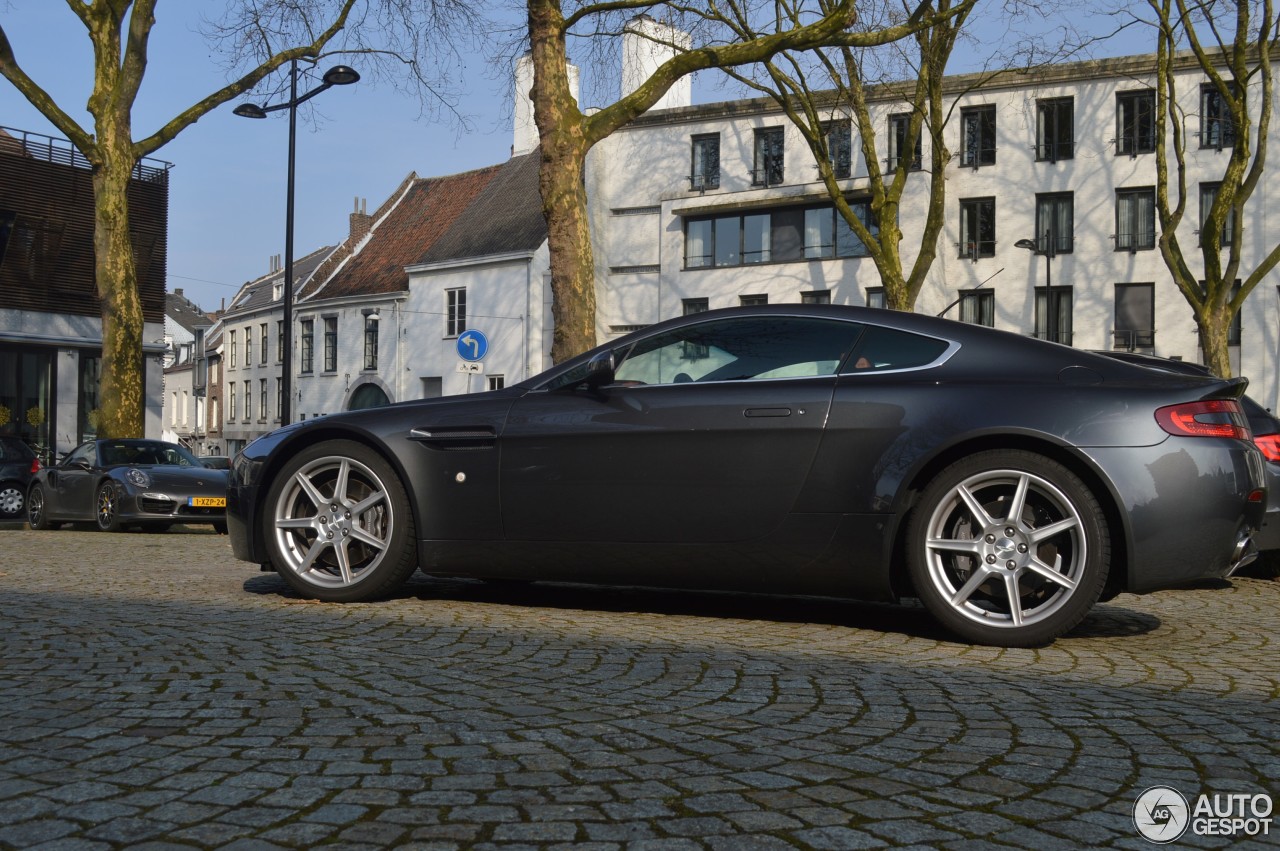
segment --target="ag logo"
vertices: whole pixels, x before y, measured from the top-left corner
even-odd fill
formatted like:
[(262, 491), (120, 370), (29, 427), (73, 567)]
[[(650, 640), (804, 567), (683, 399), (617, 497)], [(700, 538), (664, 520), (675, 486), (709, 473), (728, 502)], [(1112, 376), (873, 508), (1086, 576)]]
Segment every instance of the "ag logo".
[(1144, 838), (1154, 843), (1165, 844), (1179, 839), (1187, 829), (1189, 822), (1189, 806), (1184, 796), (1174, 788), (1166, 786), (1154, 786), (1143, 792), (1135, 802), (1132, 817), (1136, 828)]

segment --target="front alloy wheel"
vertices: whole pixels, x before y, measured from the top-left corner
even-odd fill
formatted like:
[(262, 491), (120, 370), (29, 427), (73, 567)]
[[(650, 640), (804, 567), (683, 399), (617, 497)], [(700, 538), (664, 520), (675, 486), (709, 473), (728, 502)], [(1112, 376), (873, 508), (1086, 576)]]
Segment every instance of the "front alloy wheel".
[(416, 567), (415, 540), (408, 499), (397, 475), (381, 456), (361, 444), (350, 441), (329, 441), (306, 449), (284, 467), (269, 489), (264, 529), (273, 563), (278, 573), (300, 594), (328, 601), (343, 602), (372, 599), (390, 593), (410, 576)]
[(949, 628), (971, 642), (1009, 646), (1033, 646), (1047, 643), (1077, 625), (1101, 594), (1109, 564), (1109, 537), (1100, 505), (1085, 484), (1065, 466), (1033, 453), (1012, 450), (979, 453), (946, 469), (925, 490), (911, 522), (910, 570), (915, 587), (926, 607)]
[(32, 530), (43, 530), (57, 528), (57, 524), (52, 524), (47, 517), (44, 492), (41, 485), (33, 485), (27, 499), (27, 512), (28, 522)]
[(96, 501), (96, 517), (98, 530), (109, 532), (118, 532), (124, 530), (119, 515), (119, 498), (114, 485), (108, 482), (101, 485), (98, 491)]

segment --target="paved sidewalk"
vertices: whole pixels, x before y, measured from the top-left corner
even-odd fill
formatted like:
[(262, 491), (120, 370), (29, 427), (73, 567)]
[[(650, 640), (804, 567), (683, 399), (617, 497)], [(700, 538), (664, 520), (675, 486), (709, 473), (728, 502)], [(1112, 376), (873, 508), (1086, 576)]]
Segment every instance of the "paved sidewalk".
[[(1164, 783), (1185, 794), (1280, 794), (1280, 582), (1244, 579), (1210, 589), (1122, 597), (1098, 608), (1073, 635), (1041, 651), (976, 648), (951, 642), (920, 609), (824, 601), (416, 579), (397, 599), (373, 604), (325, 605), (298, 599), (273, 575), (232, 559), (226, 538), (199, 531), (153, 535), (0, 530), (0, 848), (342, 848), (847, 849), (868, 847), (1077, 849), (1083, 847), (1150, 848), (1130, 819), (1139, 792)], [(1184, 835), (1180, 847), (1276, 847), (1280, 827), (1255, 841)]]

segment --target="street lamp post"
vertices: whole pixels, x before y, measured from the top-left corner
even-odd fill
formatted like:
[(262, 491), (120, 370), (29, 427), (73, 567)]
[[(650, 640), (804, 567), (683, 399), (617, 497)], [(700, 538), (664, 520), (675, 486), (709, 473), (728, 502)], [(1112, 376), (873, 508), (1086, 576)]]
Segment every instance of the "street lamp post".
[(290, 61), (290, 98), (287, 102), (265, 107), (249, 103), (239, 105), (232, 111), (236, 116), (263, 119), (268, 113), (285, 109), (289, 110), (286, 219), (283, 302), (284, 348), (282, 354), (282, 391), (280, 395), (280, 426), (288, 425), (291, 420), (293, 332), (293, 238), (295, 211), (295, 167), (297, 107), (321, 92), (336, 85), (349, 85), (361, 79), (356, 71), (346, 66), (334, 66), (323, 75), (321, 85), (299, 96), (297, 90), (298, 75), (297, 60)]
[(1055, 254), (1053, 237), (1050, 230), (1046, 230), (1043, 239), (1043, 250), (1034, 239), (1022, 239), (1015, 242), (1015, 246), (1032, 251), (1035, 254), (1041, 254), (1046, 258), (1046, 340), (1058, 342), (1057, 313), (1056, 297), (1052, 289), (1052, 259)]

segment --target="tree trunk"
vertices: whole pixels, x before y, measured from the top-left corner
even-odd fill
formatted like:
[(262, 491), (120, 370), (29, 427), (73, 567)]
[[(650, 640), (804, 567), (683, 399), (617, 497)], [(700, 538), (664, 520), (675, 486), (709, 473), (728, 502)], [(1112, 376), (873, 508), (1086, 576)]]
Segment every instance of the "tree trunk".
[(142, 349), (144, 324), (129, 226), (128, 191), (130, 175), (134, 164), (131, 155), (108, 155), (94, 170), (95, 220), (95, 276), (101, 307), (103, 345), (100, 390), (101, 407), (97, 429), (100, 437), (119, 438), (144, 436), (145, 396)]
[(1234, 313), (1228, 307), (1215, 308), (1210, 304), (1206, 304), (1203, 310), (1197, 313), (1197, 321), (1205, 364), (1215, 376), (1230, 377), (1232, 374), (1228, 347), (1229, 331)]
[(585, 184), (585, 161), (590, 146), (585, 138), (585, 120), (570, 89), (563, 25), (564, 21), (557, 0), (531, 0), (528, 5), (531, 56), (536, 74), (532, 97), (541, 146), (540, 187), (544, 215), (548, 224), (554, 333), (550, 357), (557, 364), (595, 346), (596, 289)]

